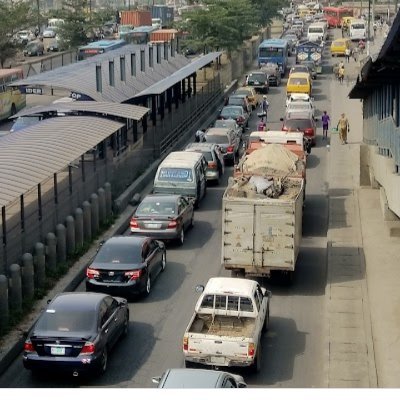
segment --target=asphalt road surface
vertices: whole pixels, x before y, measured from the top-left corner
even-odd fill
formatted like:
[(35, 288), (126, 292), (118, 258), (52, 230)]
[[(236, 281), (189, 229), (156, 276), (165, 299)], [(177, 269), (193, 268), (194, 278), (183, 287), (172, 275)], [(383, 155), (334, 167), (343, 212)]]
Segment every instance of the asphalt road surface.
[[(7, 372), (0, 377), (0, 387), (24, 388), (109, 387), (136, 388), (155, 387), (150, 378), (161, 374), (169, 367), (183, 367), (181, 344), (183, 334), (191, 316), (198, 296), (194, 290), (196, 284), (205, 284), (211, 276), (229, 276), (229, 272), (222, 269), (220, 261), (221, 235), (221, 198), (228, 179), (232, 172), (232, 167), (228, 167), (220, 186), (209, 187), (207, 195), (196, 212), (194, 227), (187, 235), (183, 247), (168, 245), (166, 271), (154, 282), (152, 292), (148, 298), (130, 304), (131, 319), (129, 335), (118, 344), (110, 356), (108, 370), (103, 377), (91, 379), (57, 376), (33, 378), (30, 372), (23, 369), (21, 357), (14, 361)], [(263, 280), (262, 284), (272, 291), (270, 330), (263, 338), (262, 372), (256, 374), (238, 369), (233, 372), (242, 374), (250, 387), (269, 387), (302, 388), (325, 387), (324, 376), (324, 303), (326, 276), (327, 190), (327, 144), (321, 139), (322, 131), (319, 121), (317, 143), (307, 161), (307, 193), (303, 224), (303, 239), (294, 282), (290, 287), (278, 281)], [(268, 97), (270, 103), (268, 128), (281, 129), (280, 119), (284, 114), (286, 77), (279, 88), (271, 88)], [(323, 110), (330, 112), (330, 99), (329, 86), (331, 75), (323, 74), (314, 82), (314, 96), (319, 118)], [(248, 132), (256, 130), (257, 116), (253, 113)]]

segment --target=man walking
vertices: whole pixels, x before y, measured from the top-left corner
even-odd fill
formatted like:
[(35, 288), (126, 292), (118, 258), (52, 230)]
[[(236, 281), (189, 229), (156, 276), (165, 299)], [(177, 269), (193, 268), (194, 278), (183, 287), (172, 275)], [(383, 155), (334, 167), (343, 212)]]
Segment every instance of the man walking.
[(327, 138), (327, 136), (330, 119), (329, 114), (328, 116), (327, 111), (324, 111), (321, 120), (322, 118), (323, 132), (323, 138), (321, 139), (326, 140)]
[(262, 114), (263, 114), (265, 118), (265, 122), (267, 122), (267, 114), (269, 106), (269, 102), (267, 100), (267, 96), (265, 95), (264, 94), (263, 99), (261, 104)]
[(337, 125), (337, 129), (339, 130), (339, 136), (342, 144), (347, 144), (347, 134), (350, 130), (348, 119), (346, 117), (344, 113), (342, 113)]
[(350, 48), (347, 47), (345, 50), (345, 56), (347, 63), (349, 63), (351, 52)]

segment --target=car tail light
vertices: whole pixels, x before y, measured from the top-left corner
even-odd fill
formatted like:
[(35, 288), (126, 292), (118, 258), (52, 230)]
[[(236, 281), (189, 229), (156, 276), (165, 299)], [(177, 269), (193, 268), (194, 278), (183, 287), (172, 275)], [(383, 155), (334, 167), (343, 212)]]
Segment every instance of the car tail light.
[(178, 223), (176, 220), (173, 220), (169, 222), (168, 227), (169, 228), (173, 228), (177, 227)]
[(98, 270), (89, 267), (88, 269), (87, 267), (86, 274), (87, 278), (92, 279), (98, 278), (100, 274)]
[(288, 131), (288, 128), (285, 126), (283, 126), (282, 129), (282, 131)]
[(208, 167), (211, 169), (217, 169), (217, 163), (213, 162), (208, 162)]
[(28, 353), (31, 353), (36, 352), (32, 343), (29, 339), (25, 341), (24, 346), (24, 351)]
[(255, 354), (255, 347), (254, 343), (249, 343), (248, 348), (248, 356), (254, 356)]
[(234, 147), (232, 146), (228, 146), (227, 148), (227, 152), (233, 153), (232, 152), (234, 151)]
[(137, 220), (134, 218), (133, 217), (130, 221), (130, 227), (133, 228), (139, 228)]
[(240, 116), (238, 116), (236, 120), (238, 124), (239, 123), (243, 123), (244, 121), (244, 117)]
[(138, 269), (140, 270), (134, 270), (125, 272), (124, 275), (127, 277), (129, 277), (129, 280), (135, 280), (139, 278), (142, 274), (142, 270)]
[(183, 350), (187, 351), (188, 349), (188, 341), (189, 343), (188, 337), (185, 336), (183, 339)]
[(304, 133), (307, 135), (312, 135), (314, 134), (314, 130), (311, 128), (307, 128), (309, 129), (305, 129)]
[(94, 343), (90, 342), (86, 342), (82, 348), (80, 352), (80, 355), (90, 355), (94, 353), (95, 351), (95, 347)]

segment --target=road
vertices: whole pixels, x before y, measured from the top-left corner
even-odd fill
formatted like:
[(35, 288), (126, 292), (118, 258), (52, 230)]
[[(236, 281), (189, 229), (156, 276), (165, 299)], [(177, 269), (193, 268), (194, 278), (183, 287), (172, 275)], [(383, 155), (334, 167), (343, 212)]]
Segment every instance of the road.
[[(162, 374), (167, 368), (184, 366), (181, 348), (182, 335), (191, 316), (198, 296), (194, 290), (196, 284), (205, 284), (211, 276), (229, 276), (228, 272), (222, 269), (220, 263), (221, 229), (221, 198), (228, 179), (232, 172), (232, 167), (228, 167), (220, 186), (210, 187), (206, 196), (195, 215), (195, 224), (182, 247), (168, 246), (168, 262), (166, 271), (154, 282), (152, 294), (147, 298), (130, 304), (131, 319), (129, 336), (119, 343), (109, 358), (109, 369), (104, 376), (90, 380), (82, 378), (58, 377), (34, 379), (29, 372), (23, 369), (21, 358), (14, 361), (7, 372), (0, 377), (0, 387), (27, 388), (107, 387), (138, 388), (154, 387), (150, 378)], [(285, 286), (280, 282), (265, 280), (261, 283), (272, 291), (270, 330), (264, 338), (262, 371), (257, 375), (241, 370), (234, 371), (242, 374), (250, 387), (314, 388), (326, 387), (324, 371), (324, 323), (326, 272), (327, 196), (327, 146), (321, 139), (322, 131), (319, 123), (317, 143), (307, 161), (307, 195), (303, 226), (303, 239), (294, 282), (291, 286)], [(269, 129), (280, 129), (281, 125), (279, 118), (284, 116), (285, 78), (280, 87), (270, 89)], [(330, 75), (324, 74), (315, 81), (314, 98), (319, 117), (324, 109), (330, 112)], [(249, 131), (256, 130), (257, 116), (253, 112)]]

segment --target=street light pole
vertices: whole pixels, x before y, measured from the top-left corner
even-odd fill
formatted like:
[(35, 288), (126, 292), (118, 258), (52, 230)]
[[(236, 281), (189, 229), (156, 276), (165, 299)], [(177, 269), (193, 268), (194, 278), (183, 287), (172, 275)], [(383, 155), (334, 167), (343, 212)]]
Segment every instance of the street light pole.
[(370, 53), (370, 40), (371, 36), (370, 31), (371, 13), (371, 0), (368, 0), (368, 31), (367, 48), (367, 54), (369, 57)]
[(37, 8), (37, 25), (38, 33), (40, 33), (40, 0), (36, 0)]

